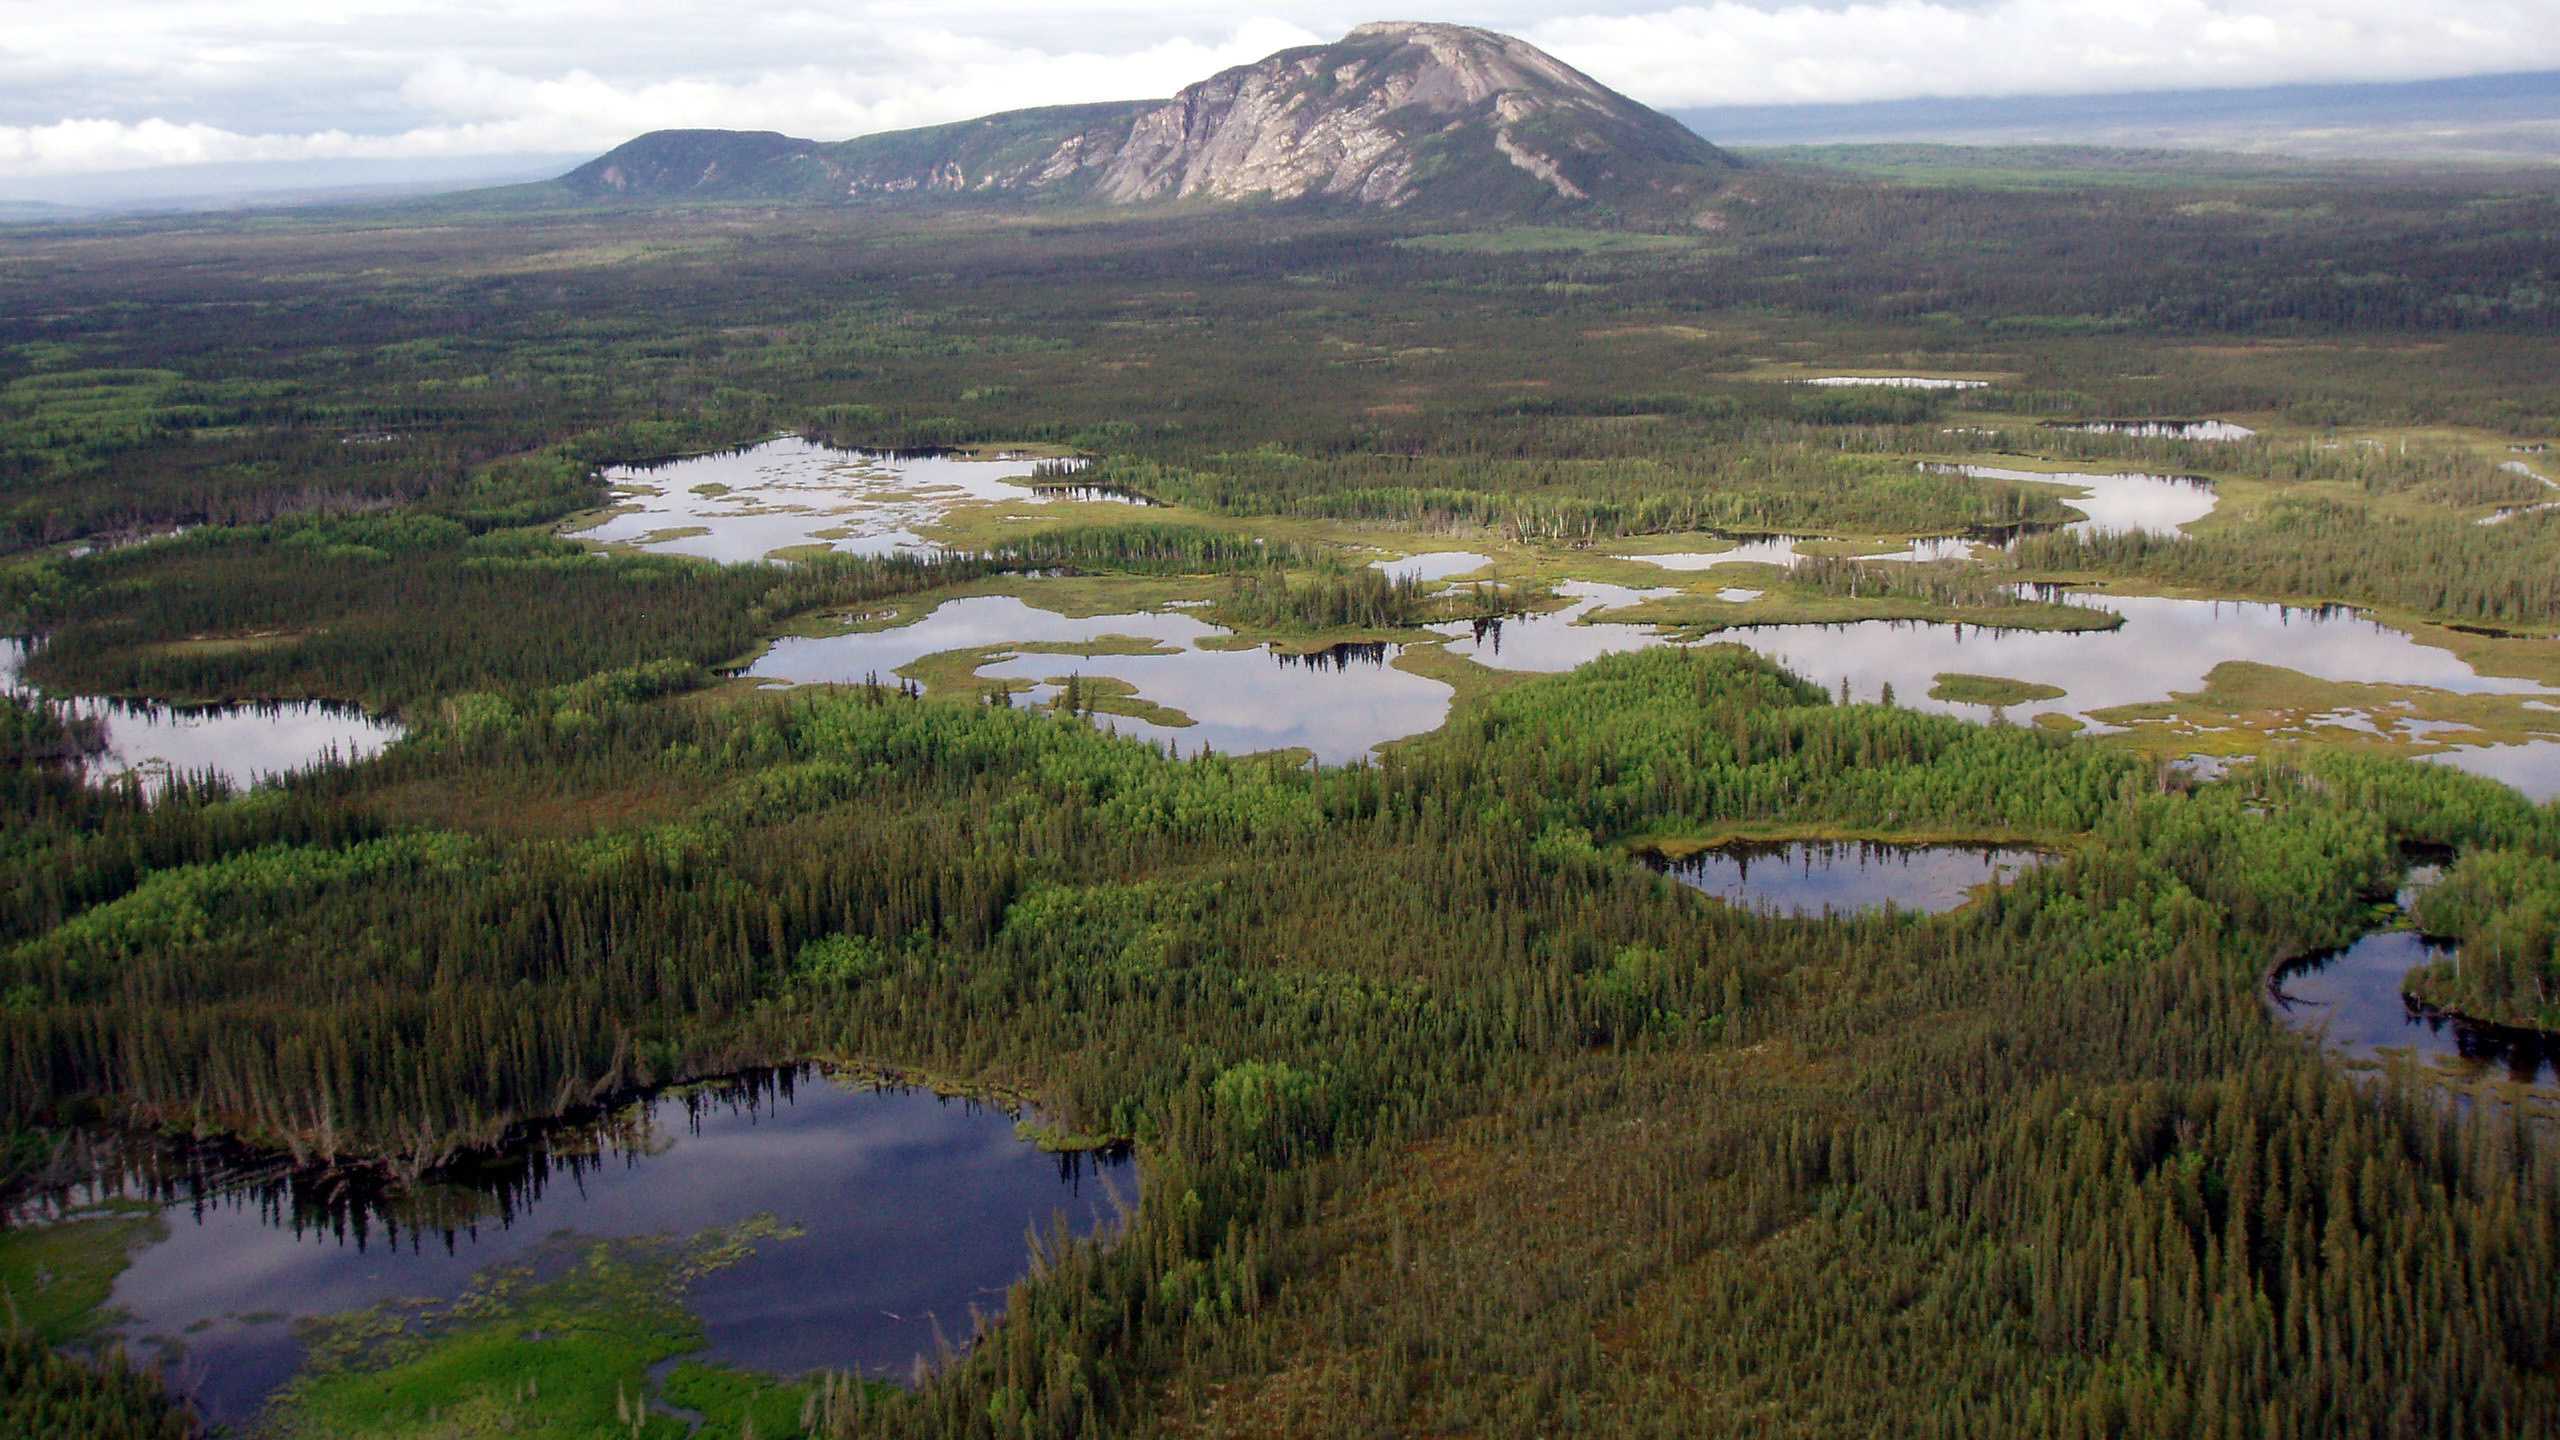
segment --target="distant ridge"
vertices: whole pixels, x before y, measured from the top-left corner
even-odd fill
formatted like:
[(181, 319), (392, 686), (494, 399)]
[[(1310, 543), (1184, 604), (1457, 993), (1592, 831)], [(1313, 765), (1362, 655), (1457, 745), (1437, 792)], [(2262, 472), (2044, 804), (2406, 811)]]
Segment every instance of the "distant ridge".
[(1134, 204), (1262, 199), (1519, 216), (1585, 213), (1655, 223), (1692, 223), (1739, 163), (1678, 121), (1622, 96), (1521, 40), (1473, 27), (1417, 22), (1363, 24), (1336, 43), (1292, 49), (1216, 74), (1164, 99), (1015, 111), (934, 127), (822, 143), (763, 132), (692, 130), (648, 133), (574, 170), (558, 183), (582, 197), (603, 200), (757, 199), (844, 203), (895, 197)]
[(2420, 157), (2537, 161), (2560, 159), (2560, 72), (2530, 72), (2422, 81), (2303, 85), (2074, 95), (1907, 99), (1886, 101), (1685, 108), (1672, 113), (1691, 127), (1741, 146), (1895, 142), (1983, 145), (2066, 144), (2218, 151), (2311, 158), (2392, 161)]

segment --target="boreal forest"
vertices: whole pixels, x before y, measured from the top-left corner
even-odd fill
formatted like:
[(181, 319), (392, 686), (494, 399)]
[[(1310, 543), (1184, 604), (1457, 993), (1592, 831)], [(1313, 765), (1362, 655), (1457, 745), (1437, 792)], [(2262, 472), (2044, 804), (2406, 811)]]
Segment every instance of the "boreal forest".
[(1706, 224), (1439, 205), (613, 197), (537, 187), (360, 206), (12, 226), (0, 245), (0, 1432), (31, 1437), (570, 1437), (1987, 1436), (2537, 1436), (2560, 1432), (2560, 463), (2560, 193), (2549, 171), (2185, 167), (2173, 157), (1992, 153), (1889, 179), (1818, 155), (1741, 155)]

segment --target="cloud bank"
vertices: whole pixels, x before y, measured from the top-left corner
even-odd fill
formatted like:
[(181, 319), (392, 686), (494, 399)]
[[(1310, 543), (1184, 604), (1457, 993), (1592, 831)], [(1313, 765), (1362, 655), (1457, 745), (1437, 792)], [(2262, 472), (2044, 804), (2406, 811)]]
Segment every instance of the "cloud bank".
[[(1370, 15), (1328, 6), (1199, 3), (1175, 21), (1140, 0), (1067, 0), (1047, 5), (968, 0), (738, 6), (702, 0), (335, 0), (267, 0), (251, 9), (226, 0), (100, 0), (80, 6), (0, 0), (0, 177), (63, 175), (214, 162), (595, 152), (651, 128), (712, 125), (836, 138), (1031, 105), (1161, 95), (1223, 67), (1336, 35)], [(2560, 67), (2560, 0), (2466, 0), (2457, 13), (2403, 0), (1796, 0), (1731, 0), (1676, 6), (1635, 2), (1562, 14), (1527, 3), (1496, 3), (1444, 18), (1517, 32), (1624, 92), (1657, 106), (1857, 101), (1919, 96), (2057, 94), (2332, 81), (2412, 79)]]

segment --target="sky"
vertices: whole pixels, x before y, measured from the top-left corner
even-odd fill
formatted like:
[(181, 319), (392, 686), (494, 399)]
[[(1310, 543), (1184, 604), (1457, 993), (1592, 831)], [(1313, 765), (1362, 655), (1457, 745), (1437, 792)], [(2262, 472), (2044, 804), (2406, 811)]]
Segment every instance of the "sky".
[(2560, 69), (2560, 0), (1718, 0), (1702, 4), (1593, 0), (1475, 4), (1443, 13), (1195, 0), (1170, 15), (1161, 0), (785, 0), (0, 0), (0, 180), (229, 162), (595, 153), (649, 129), (690, 126), (773, 130), (827, 140), (1025, 106), (1165, 95), (1220, 68), (1337, 35), (1364, 19), (1425, 17), (1517, 33), (1634, 98), (1662, 107), (2135, 91), (2432, 78)]

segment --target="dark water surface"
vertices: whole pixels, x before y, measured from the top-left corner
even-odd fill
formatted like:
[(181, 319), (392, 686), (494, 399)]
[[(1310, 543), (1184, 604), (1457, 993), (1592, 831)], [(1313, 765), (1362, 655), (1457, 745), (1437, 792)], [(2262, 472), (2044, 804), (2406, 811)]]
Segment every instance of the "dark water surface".
[(2560, 1096), (2560, 1042), (2496, 1027), (2476, 1026), (2416, 1007), (2404, 998), (2402, 986), (2410, 970), (2457, 954), (2454, 947), (2405, 929), (2370, 933), (2344, 949), (2308, 957), (2278, 972), (2269, 990), (2273, 1011), (2287, 1026), (2317, 1037), (2332, 1051), (2351, 1060), (2376, 1060), (2400, 1054), (2414, 1057), (2462, 1081), (2498, 1077)]
[(250, 1416), (302, 1361), (292, 1321), (410, 1299), (451, 1300), (484, 1268), (548, 1253), (558, 1238), (681, 1237), (767, 1215), (806, 1233), (757, 1243), (752, 1257), (696, 1280), (685, 1299), (708, 1330), (710, 1359), (784, 1376), (821, 1368), (903, 1379), (940, 1333), (959, 1345), (971, 1335), (970, 1306), (992, 1314), (1029, 1264), (1028, 1235), (1060, 1223), (1077, 1236), (1109, 1229), (1138, 1195), (1137, 1169), (1121, 1160), (1045, 1153), (1019, 1137), (1005, 1112), (923, 1091), (882, 1089), (804, 1069), (771, 1072), (640, 1102), (607, 1126), (585, 1128), (459, 1174), (407, 1201), (475, 1219), (404, 1225), (395, 1206), (280, 1174), (181, 1184), (164, 1211), (169, 1237), (140, 1251), (110, 1296), (128, 1344), (166, 1359), (172, 1381), (219, 1422)]
[(1793, 841), (1727, 845), (1655, 864), (1674, 879), (1732, 905), (1780, 914), (1815, 915), (1882, 909), (1942, 913), (1966, 904), (1982, 886), (2005, 883), (2051, 858), (2042, 852), (2024, 848), (1944, 845), (1917, 846), (1855, 841)]

